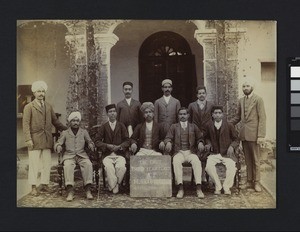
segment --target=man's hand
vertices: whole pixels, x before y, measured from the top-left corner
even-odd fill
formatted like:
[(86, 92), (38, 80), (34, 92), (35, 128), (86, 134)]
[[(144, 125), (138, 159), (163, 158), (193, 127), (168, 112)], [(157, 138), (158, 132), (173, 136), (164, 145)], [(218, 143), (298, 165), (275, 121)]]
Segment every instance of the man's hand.
[(171, 152), (172, 146), (171, 142), (168, 142), (165, 147), (165, 151), (167, 152)]
[(113, 152), (115, 152), (119, 150), (120, 150), (121, 146), (119, 145), (113, 145)]
[(234, 156), (234, 148), (231, 146), (230, 145), (227, 151), (227, 155), (230, 156)]
[(56, 148), (57, 153), (59, 153), (59, 155), (62, 151), (62, 146), (60, 145), (59, 144)]
[(34, 145), (32, 140), (30, 140), (26, 142), (26, 146), (31, 150), (32, 150)]
[(110, 144), (107, 144), (106, 146), (109, 151), (114, 151), (114, 145)]
[(89, 143), (88, 145), (90, 150), (93, 151), (95, 151), (95, 148), (93, 143)]
[(205, 149), (203, 149), (207, 152), (210, 152), (211, 150), (211, 144), (206, 144), (205, 147)]
[(198, 150), (201, 152), (203, 152), (205, 148), (203, 143), (201, 142), (199, 142), (198, 146)]
[(137, 150), (137, 146), (134, 142), (131, 146), (131, 150), (133, 154), (135, 154)]
[(162, 152), (163, 151), (165, 150), (165, 145), (163, 141), (161, 143), (160, 141), (159, 148)]

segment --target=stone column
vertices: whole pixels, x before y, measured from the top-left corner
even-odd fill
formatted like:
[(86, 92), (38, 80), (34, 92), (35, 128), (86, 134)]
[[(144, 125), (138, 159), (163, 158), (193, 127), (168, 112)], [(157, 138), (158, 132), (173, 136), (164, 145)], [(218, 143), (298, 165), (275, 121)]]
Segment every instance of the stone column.
[(115, 34), (111, 33), (104, 34), (95, 34), (94, 36), (97, 58), (99, 65), (100, 77), (98, 83), (98, 97), (99, 109), (98, 124), (104, 123), (107, 119), (105, 109), (106, 105), (111, 103), (111, 80), (110, 63), (110, 50), (116, 43), (119, 39)]
[(227, 21), (222, 21), (216, 20), (214, 23), (214, 28), (206, 29), (208, 28), (202, 27), (195, 31), (195, 37), (199, 43), (203, 46), (204, 52), (204, 82), (208, 91), (207, 99), (217, 104), (224, 106), (224, 111), (229, 119), (235, 114), (237, 106), (238, 94), (239, 90), (237, 73), (238, 59), (238, 43), (241, 37), (241, 34), (245, 32), (245, 29), (235, 28), (229, 28)]
[(80, 111), (82, 115), (82, 123), (83, 127), (88, 125), (88, 108), (87, 110), (88, 102), (88, 98), (87, 85), (88, 87), (87, 78), (87, 70), (86, 47), (86, 34), (73, 34), (69, 33), (69, 34), (65, 36), (66, 42), (67, 47), (70, 60), (70, 71), (68, 92), (66, 105), (67, 115), (73, 111)]

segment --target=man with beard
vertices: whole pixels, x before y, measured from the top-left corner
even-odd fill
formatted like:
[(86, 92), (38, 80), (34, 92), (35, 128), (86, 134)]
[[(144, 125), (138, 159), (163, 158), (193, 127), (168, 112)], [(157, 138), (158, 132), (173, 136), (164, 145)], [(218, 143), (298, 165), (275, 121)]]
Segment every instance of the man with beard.
[(164, 141), (166, 145), (165, 150), (170, 153), (173, 145), (173, 166), (175, 177), (175, 182), (178, 186), (178, 192), (176, 196), (178, 198), (183, 198), (184, 194), (183, 181), (183, 168), (182, 164), (186, 162), (191, 163), (196, 185), (196, 192), (198, 198), (205, 198), (201, 188), (201, 175), (202, 171), (201, 162), (196, 154), (197, 152), (197, 147), (201, 151), (205, 150), (204, 149), (202, 133), (195, 124), (188, 122), (189, 113), (187, 108), (181, 107), (178, 112), (178, 117), (180, 122), (172, 125), (171, 126)]
[(259, 144), (263, 143), (266, 132), (266, 117), (263, 99), (257, 95), (253, 93), (254, 86), (253, 79), (245, 78), (242, 82), (242, 89), (244, 93), (244, 97), (240, 98), (238, 106), (238, 110), (237, 114), (231, 121), (234, 125), (241, 122), (239, 134), (240, 140), (242, 141), (243, 151), (244, 152), (247, 169), (247, 184), (243, 188), (254, 188), (256, 192), (261, 192), (260, 179), (260, 159)]
[(103, 159), (103, 163), (107, 178), (109, 191), (111, 191), (116, 195), (119, 191), (119, 187), (123, 179), (126, 172), (126, 159), (124, 158), (126, 151), (130, 144), (127, 130), (123, 123), (117, 121), (116, 118), (117, 118), (116, 105), (114, 104), (110, 104), (105, 107), (108, 117), (109, 121), (103, 124), (100, 128), (97, 134), (95, 144), (102, 152)]
[(180, 101), (172, 96), (171, 97), (172, 87), (172, 82), (170, 79), (166, 79), (162, 81), (162, 86), (163, 96), (155, 101), (154, 106), (155, 107), (154, 112), (154, 121), (158, 123), (159, 123), (162, 128), (162, 133), (163, 139), (165, 137), (169, 129), (172, 124), (176, 123), (177, 119), (177, 113), (181, 106)]
[[(141, 110), (144, 114), (145, 122), (138, 125), (135, 129), (131, 138), (131, 149), (134, 154), (139, 155), (162, 155), (159, 151), (159, 150), (163, 151), (165, 146), (163, 141), (162, 140), (160, 127), (157, 123), (153, 121), (154, 115), (154, 106), (152, 102), (144, 102), (141, 107)], [(135, 152), (139, 149), (137, 153)]]
[[(222, 187), (224, 191), (224, 194), (228, 195), (232, 194), (230, 189), (233, 185), (236, 171), (236, 166), (237, 158), (235, 155), (235, 149), (239, 146), (239, 142), (237, 132), (232, 124), (227, 122), (227, 120), (223, 118), (223, 106), (213, 106), (212, 110), (212, 114), (213, 120), (206, 124), (205, 135), (204, 133), (205, 142), (211, 149), (210, 155), (208, 157), (206, 167), (206, 171), (212, 179), (215, 185), (215, 194), (217, 195), (221, 194)], [(226, 168), (226, 177), (222, 185), (216, 170), (216, 164), (223, 163)]]
[(85, 147), (85, 143), (87, 143), (89, 148), (94, 151), (95, 147), (90, 137), (88, 131), (78, 126), (81, 120), (81, 116), (80, 112), (73, 112), (69, 115), (68, 119), (70, 126), (68, 130), (63, 131), (60, 137), (54, 146), (54, 150), (58, 153), (62, 153), (62, 146), (65, 145), (65, 151), (63, 155), (64, 172), (65, 184), (67, 188), (68, 195), (66, 199), (68, 201), (72, 201), (74, 197), (74, 192), (73, 188), (74, 184), (74, 170), (77, 162), (80, 167), (86, 192), (86, 198), (90, 200), (93, 199), (90, 188), (93, 178), (93, 169), (92, 164), (87, 154), (84, 149)]
[(123, 92), (125, 96), (125, 98), (117, 104), (117, 120), (125, 125), (126, 128), (130, 138), (133, 132), (133, 131), (138, 124), (142, 122), (142, 117), (143, 119), (142, 113), (140, 110), (141, 105), (139, 101), (132, 98), (133, 87), (133, 83), (127, 81), (123, 83)]
[[(24, 107), (23, 118), (23, 131), (25, 139), (26, 144), (28, 148), (29, 164), (28, 181), (32, 188), (31, 195), (37, 196), (39, 191), (49, 191), (48, 185), (50, 180), (51, 158), (51, 149), (53, 145), (52, 127), (53, 125), (59, 130), (63, 130), (68, 129), (57, 118), (54, 112), (52, 106), (48, 102), (44, 101), (45, 94), (48, 88), (47, 84), (43, 81), (37, 81), (32, 84), (31, 89), (35, 97), (35, 99)], [(41, 184), (37, 190), (38, 173), (41, 169)]]

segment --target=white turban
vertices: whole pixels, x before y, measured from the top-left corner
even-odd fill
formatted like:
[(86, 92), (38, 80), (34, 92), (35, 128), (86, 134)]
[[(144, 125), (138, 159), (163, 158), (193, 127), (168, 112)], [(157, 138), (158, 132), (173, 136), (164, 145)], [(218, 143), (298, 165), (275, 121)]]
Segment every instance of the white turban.
[(154, 111), (154, 106), (152, 102), (144, 102), (141, 106), (140, 108), (143, 113), (148, 107), (153, 113)]
[(68, 120), (69, 122), (73, 119), (77, 117), (79, 120), (80, 122), (81, 120), (81, 116), (80, 112), (76, 111), (77, 112), (73, 112), (69, 115)]
[(164, 86), (166, 84), (170, 84), (172, 87), (172, 80), (168, 79), (166, 79), (162, 81), (162, 86)]
[(252, 77), (246, 76), (248, 77), (243, 77), (241, 83), (243, 84), (241, 85), (248, 84), (252, 87), (254, 88), (255, 86), (255, 81), (253, 77)]
[(46, 91), (47, 91), (48, 86), (47, 85), (44, 81), (35, 81), (32, 85), (31, 89), (33, 93), (40, 89), (42, 89)]

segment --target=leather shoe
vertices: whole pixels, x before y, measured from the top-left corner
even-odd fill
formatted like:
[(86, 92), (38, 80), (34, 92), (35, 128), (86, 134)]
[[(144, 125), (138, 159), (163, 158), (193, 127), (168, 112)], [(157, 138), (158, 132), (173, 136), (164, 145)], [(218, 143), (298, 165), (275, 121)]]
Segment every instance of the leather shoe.
[(39, 189), (40, 192), (48, 192), (49, 194), (50, 190), (51, 189), (47, 186), (49, 185), (44, 184), (41, 184), (38, 189)]
[(215, 190), (214, 193), (216, 195), (220, 195), (221, 194), (221, 190)]
[(177, 194), (176, 197), (176, 198), (181, 199), (183, 198), (184, 194), (184, 190), (180, 189)]
[(38, 194), (38, 192), (36, 186), (33, 186), (32, 188), (32, 192), (31, 190), (30, 195), (35, 196), (39, 195)]
[(203, 199), (204, 197), (204, 195), (201, 189), (197, 189), (196, 192), (198, 198)]
[(261, 186), (260, 186), (259, 182), (255, 182), (254, 186), (254, 190), (257, 192), (261, 192), (262, 190)]
[(245, 189), (253, 188), (253, 183), (251, 181), (247, 181), (245, 184), (241, 185), (241, 187), (240, 188), (244, 190)]
[(113, 193), (116, 194), (119, 192), (119, 184), (117, 183), (116, 185), (112, 190)]
[(87, 190), (86, 193), (86, 197), (88, 200), (92, 200), (93, 198), (93, 197), (90, 190)]
[(224, 194), (227, 195), (231, 195), (231, 191), (229, 190), (224, 190)]
[(71, 190), (68, 194), (67, 198), (65, 199), (69, 202), (73, 201), (74, 197), (74, 192), (72, 191)]

